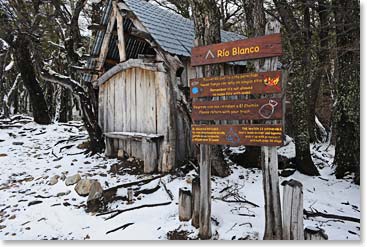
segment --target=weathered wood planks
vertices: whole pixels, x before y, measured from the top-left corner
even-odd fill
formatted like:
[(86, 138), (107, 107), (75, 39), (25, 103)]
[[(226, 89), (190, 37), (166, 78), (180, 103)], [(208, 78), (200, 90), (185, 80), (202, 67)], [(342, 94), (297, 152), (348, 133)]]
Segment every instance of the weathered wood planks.
[[(169, 148), (162, 148), (162, 143), (164, 143), (168, 132), (169, 113), (166, 109), (169, 104), (168, 99), (167, 78), (165, 73), (153, 70), (136, 67), (131, 67), (114, 74), (100, 86), (101, 92), (99, 96), (101, 104), (99, 110), (103, 116), (100, 120), (102, 126), (108, 142), (106, 153), (111, 156), (116, 156), (119, 149), (123, 149), (128, 155), (147, 160), (148, 153), (154, 157), (147, 164), (150, 168), (147, 167), (147, 172), (152, 172), (160, 164), (160, 172), (163, 166), (163, 164), (169, 155), (174, 155)], [(110, 135), (114, 132), (156, 134), (165, 138), (154, 141), (154, 145), (149, 143), (143, 143), (143, 138), (121, 138), (117, 136)], [(109, 139), (115, 139), (111, 142)]]

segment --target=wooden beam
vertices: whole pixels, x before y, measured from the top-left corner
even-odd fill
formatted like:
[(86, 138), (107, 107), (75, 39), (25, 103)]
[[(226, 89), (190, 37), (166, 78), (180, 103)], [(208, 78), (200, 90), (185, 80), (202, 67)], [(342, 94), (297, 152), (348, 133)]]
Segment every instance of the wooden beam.
[(166, 72), (162, 64), (160, 63), (148, 63), (141, 59), (128, 59), (130, 60), (118, 64), (109, 70), (105, 73), (99, 78), (95, 81), (95, 85), (93, 86), (99, 86), (101, 85), (108, 80), (113, 76), (118, 73), (124, 70), (131, 68), (141, 68), (146, 70)]
[(124, 34), (123, 21), (124, 23), (123, 17), (120, 12), (116, 4), (116, 2), (113, 2), (113, 6), (115, 13), (116, 11), (117, 30), (118, 39), (117, 41), (118, 51), (119, 49), (120, 62), (122, 62), (126, 61), (126, 56), (125, 41)]
[(106, 59), (108, 51), (108, 47), (113, 29), (115, 24), (116, 18), (116, 11), (113, 7), (109, 22), (107, 26), (106, 33), (105, 31), (104, 37), (100, 51), (100, 54), (98, 59), (97, 62), (96, 70), (101, 70)]
[(89, 30), (101, 31), (105, 31), (107, 29), (107, 25), (99, 24), (93, 24), (91, 25), (90, 25), (86, 28)]
[(131, 11), (129, 7), (124, 3), (122, 2), (121, 2), (117, 3), (118, 10), (119, 9), (125, 11)]
[(110, 65), (114, 65), (118, 64), (118, 61), (113, 59), (107, 58), (105, 59), (105, 63)]
[(141, 39), (152, 41), (153, 41), (153, 38), (150, 33), (136, 29), (137, 28), (132, 27), (130, 33), (129, 31), (129, 35), (140, 38)]

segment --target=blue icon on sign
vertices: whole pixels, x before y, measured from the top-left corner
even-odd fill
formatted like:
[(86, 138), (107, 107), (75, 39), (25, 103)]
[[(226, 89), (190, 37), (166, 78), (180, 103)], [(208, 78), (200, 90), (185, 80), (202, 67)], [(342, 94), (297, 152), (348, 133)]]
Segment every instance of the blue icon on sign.
[(197, 94), (199, 91), (200, 90), (196, 87), (194, 87), (193, 89), (192, 87), (192, 92), (193, 94)]
[(233, 145), (237, 145), (239, 143), (240, 139), (239, 135), (232, 129), (234, 128), (230, 128), (229, 132), (226, 135), (226, 139), (227, 141), (232, 143)]

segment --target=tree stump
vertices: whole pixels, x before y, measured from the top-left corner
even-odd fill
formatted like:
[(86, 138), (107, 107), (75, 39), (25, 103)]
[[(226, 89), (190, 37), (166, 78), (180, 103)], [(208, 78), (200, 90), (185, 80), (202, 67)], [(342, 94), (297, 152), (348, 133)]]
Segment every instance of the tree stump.
[(132, 188), (128, 188), (127, 191), (127, 198), (128, 204), (132, 204), (133, 202), (133, 189)]
[(186, 187), (184, 187), (179, 189), (179, 220), (182, 221), (188, 221), (191, 219), (192, 213), (192, 196), (190, 190)]
[(304, 233), (305, 240), (328, 240), (328, 236), (323, 229), (319, 228), (311, 227), (309, 226), (305, 228)]
[(192, 184), (192, 224), (195, 228), (199, 228), (200, 210), (200, 178), (197, 176), (193, 179)]
[(303, 211), (303, 193), (302, 189), (303, 187), (301, 182), (291, 179), (291, 180), (282, 182), (282, 186), (284, 186), (283, 193), (283, 220), (282, 218), (283, 224), (283, 240), (304, 240)]

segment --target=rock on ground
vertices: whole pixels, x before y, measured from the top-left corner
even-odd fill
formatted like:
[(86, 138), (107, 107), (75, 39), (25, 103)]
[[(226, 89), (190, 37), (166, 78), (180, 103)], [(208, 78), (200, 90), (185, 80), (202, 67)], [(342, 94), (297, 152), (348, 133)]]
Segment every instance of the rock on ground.
[(89, 195), (87, 201), (87, 208), (89, 212), (96, 212), (102, 207), (103, 201), (103, 190), (101, 184), (97, 181), (93, 181), (91, 185)]
[(49, 185), (54, 185), (58, 183), (59, 176), (58, 175), (54, 175), (54, 176), (50, 178), (49, 183)]
[(86, 179), (81, 179), (77, 184), (75, 187), (75, 191), (76, 191), (78, 195), (83, 196), (88, 196), (91, 188), (92, 182), (92, 180)]
[(65, 181), (65, 183), (67, 186), (76, 184), (77, 183), (81, 180), (81, 176), (79, 174), (75, 174), (75, 175), (67, 177)]

